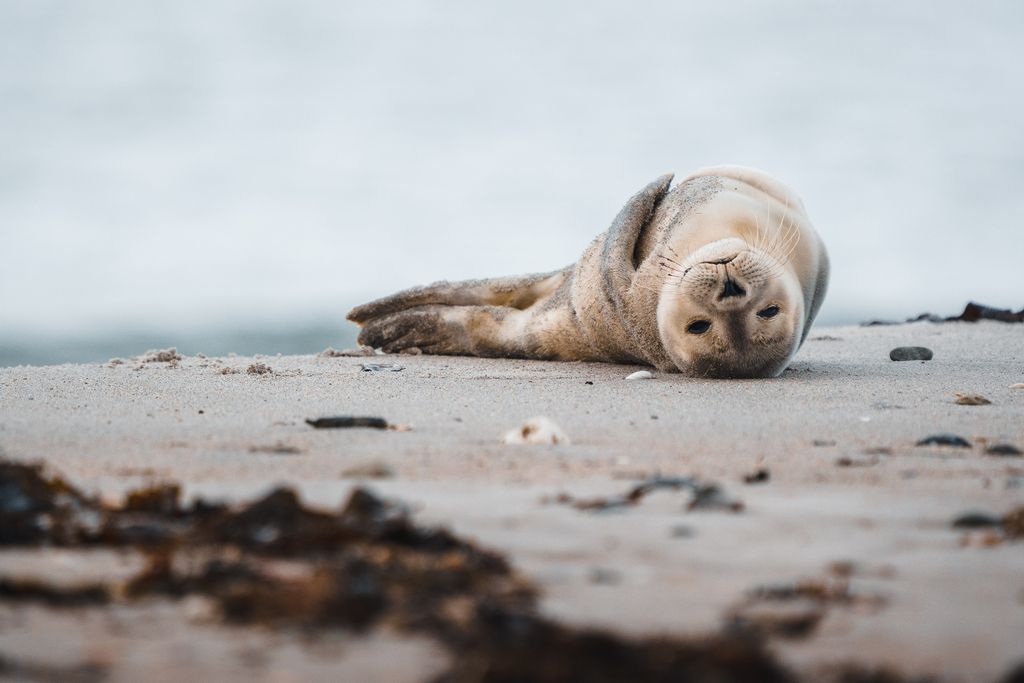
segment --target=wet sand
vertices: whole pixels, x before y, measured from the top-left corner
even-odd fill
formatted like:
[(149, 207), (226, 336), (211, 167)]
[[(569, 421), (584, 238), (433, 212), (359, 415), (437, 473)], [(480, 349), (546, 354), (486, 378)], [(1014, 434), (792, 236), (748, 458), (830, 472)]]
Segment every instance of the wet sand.
[[(981, 322), (816, 329), (784, 377), (769, 381), (701, 381), (657, 373), (652, 380), (625, 381), (633, 366), (413, 356), (364, 358), (300, 356), (208, 359), (0, 369), (0, 446), (8, 459), (42, 462), (77, 485), (112, 501), (151, 481), (180, 480), (187, 494), (243, 501), (287, 482), (312, 503), (336, 509), (356, 483), (413, 506), (418, 521), (437, 523), (500, 553), (541, 591), (542, 613), (567, 624), (604, 627), (629, 635), (697, 635), (716, 631), (735, 618), (776, 620), (803, 609), (817, 616), (806, 634), (769, 637), (770, 647), (785, 663), (803, 674), (848, 661), (952, 681), (994, 681), (1024, 657), (1024, 541), (1005, 538), (998, 529), (959, 530), (951, 522), (965, 511), (1002, 515), (1024, 503), (1024, 458), (986, 454), (987, 446), (1005, 442), (1024, 450), (1024, 390), (1010, 387), (1024, 381), (1024, 325)], [(58, 667), (99, 659), (110, 666), (110, 680), (130, 680), (151, 669), (168, 681), (182, 678), (424, 680), (442, 668), (444, 656), (430, 641), (387, 633), (307, 639), (292, 634), (223, 627), (192, 618), (188, 602), (61, 612), (0, 601), (0, 657)], [(686, 510), (692, 494), (686, 491), (655, 491), (635, 505), (604, 512), (583, 511), (557, 501), (619, 495), (650, 475), (698, 477), (744, 502), (743, 512)], [(66, 581), (83, 573), (125, 574), (140, 558), (104, 551), (84, 560), (74, 552), (15, 550), (0, 552), (3, 576), (38, 575)], [(512, 446), (501, 443), (502, 433), (539, 414), (552, 419), (570, 436), (571, 446)], [(845, 599), (807, 603), (751, 598), (756, 588), (801, 581), (849, 587)], [(328, 415), (377, 415), (409, 431), (313, 430), (304, 420)], [(923, 345), (936, 352), (931, 362), (891, 362), (891, 347)], [(961, 435), (972, 448), (914, 445), (936, 432)], [(957, 406), (954, 392), (983, 394), (992, 405)], [(367, 480), (349, 473), (368, 464), (393, 476)], [(365, 372), (366, 361), (403, 365), (401, 372)], [(745, 484), (744, 476), (767, 469), (768, 481)], [(268, 365), (272, 373), (247, 373), (255, 362)]]

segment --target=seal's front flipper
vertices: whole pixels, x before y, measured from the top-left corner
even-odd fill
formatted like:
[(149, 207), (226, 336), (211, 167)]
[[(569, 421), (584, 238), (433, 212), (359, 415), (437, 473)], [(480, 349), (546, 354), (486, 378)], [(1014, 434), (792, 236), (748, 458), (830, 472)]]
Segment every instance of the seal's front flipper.
[(550, 273), (455, 282), (442, 281), (427, 286), (408, 289), (354, 308), (347, 314), (347, 319), (364, 326), (376, 318), (416, 307), (431, 305), (456, 306), (498, 306), (522, 310), (556, 290), (570, 273), (571, 267)]

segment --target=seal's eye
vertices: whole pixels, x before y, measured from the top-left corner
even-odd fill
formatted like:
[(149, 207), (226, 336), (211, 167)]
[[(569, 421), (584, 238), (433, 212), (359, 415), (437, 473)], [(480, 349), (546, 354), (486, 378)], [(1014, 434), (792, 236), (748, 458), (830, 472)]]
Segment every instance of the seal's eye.
[(711, 324), (708, 320), (696, 320), (686, 327), (687, 332), (693, 334), (702, 334), (710, 328)]
[(758, 312), (757, 315), (762, 318), (767, 319), (775, 317), (779, 312), (780, 310), (778, 306), (772, 305)]

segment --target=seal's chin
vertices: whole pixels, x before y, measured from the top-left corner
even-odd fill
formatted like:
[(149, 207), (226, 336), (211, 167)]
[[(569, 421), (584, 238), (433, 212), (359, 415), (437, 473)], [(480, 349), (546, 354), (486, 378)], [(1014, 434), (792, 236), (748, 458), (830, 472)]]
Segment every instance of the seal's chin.
[(728, 346), (719, 342), (706, 346), (695, 344), (690, 340), (683, 344), (678, 344), (668, 350), (670, 356), (682, 374), (694, 377), (720, 379), (752, 379), (777, 377), (782, 374), (796, 350), (798, 344), (787, 339), (778, 339), (773, 343), (761, 346), (747, 344), (737, 348)]

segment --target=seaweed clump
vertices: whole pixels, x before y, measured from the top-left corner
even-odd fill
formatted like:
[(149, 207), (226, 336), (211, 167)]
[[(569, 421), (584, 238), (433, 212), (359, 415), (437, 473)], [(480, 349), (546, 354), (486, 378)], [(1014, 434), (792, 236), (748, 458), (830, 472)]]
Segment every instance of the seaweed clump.
[(382, 626), (434, 638), (451, 653), (451, 667), (436, 678), (437, 683), (500, 683), (515, 681), (764, 681), (769, 683), (795, 680), (768, 652), (760, 640), (745, 634), (723, 633), (695, 639), (622, 637), (605, 631), (565, 626), (537, 614), (535, 588), (518, 576), (501, 555), (482, 549), (442, 528), (416, 526), (406, 508), (383, 500), (362, 487), (353, 490), (344, 504), (336, 511), (307, 508), (291, 488), (278, 488), (246, 505), (233, 507), (198, 501), (187, 507), (180, 503), (180, 486), (169, 483), (129, 494), (121, 506), (106, 505), (32, 465), (0, 461), (0, 546), (133, 547), (148, 555), (147, 566), (123, 586), (88, 586), (65, 590), (37, 582), (0, 582), (0, 600), (31, 600), (53, 607), (87, 607), (146, 597), (172, 599), (198, 594), (210, 600), (223, 623), (293, 629), (313, 634), (328, 628), (360, 632)]

